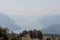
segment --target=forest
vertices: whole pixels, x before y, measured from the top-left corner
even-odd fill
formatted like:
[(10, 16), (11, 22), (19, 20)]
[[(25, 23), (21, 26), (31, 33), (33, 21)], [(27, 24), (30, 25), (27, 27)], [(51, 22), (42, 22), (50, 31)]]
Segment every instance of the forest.
[(31, 30), (27, 31), (25, 30), (18, 34), (13, 32), (9, 32), (9, 29), (8, 28), (4, 28), (0, 27), (0, 40), (22, 40), (22, 36), (23, 37), (27, 34), (29, 33), (31, 39), (34, 38), (42, 39), (43, 37), (42, 36), (42, 32), (40, 30), (36, 30), (35, 28), (35, 30)]

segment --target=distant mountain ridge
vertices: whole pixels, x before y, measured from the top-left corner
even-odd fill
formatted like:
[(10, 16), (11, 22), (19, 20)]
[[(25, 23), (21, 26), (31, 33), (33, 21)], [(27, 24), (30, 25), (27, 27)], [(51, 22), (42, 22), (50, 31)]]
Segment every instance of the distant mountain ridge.
[(60, 36), (60, 24), (53, 24), (41, 30), (43, 33), (48, 34), (59, 34)]
[(3, 27), (9, 27), (7, 28), (11, 31), (20, 30), (21, 29), (11, 18), (7, 15), (0, 13), (0, 25)]
[(45, 16), (41, 19), (40, 24), (41, 24), (45, 27), (46, 27), (52, 24), (60, 24), (60, 14), (55, 14), (57, 15), (49, 15)]

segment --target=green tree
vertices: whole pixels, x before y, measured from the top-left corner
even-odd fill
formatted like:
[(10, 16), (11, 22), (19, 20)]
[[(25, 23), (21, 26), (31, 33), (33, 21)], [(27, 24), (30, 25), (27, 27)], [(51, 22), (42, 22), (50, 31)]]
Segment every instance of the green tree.
[(6, 28), (2, 28), (0, 25), (0, 37), (3, 37), (3, 40), (8, 40), (7, 35), (8, 29)]

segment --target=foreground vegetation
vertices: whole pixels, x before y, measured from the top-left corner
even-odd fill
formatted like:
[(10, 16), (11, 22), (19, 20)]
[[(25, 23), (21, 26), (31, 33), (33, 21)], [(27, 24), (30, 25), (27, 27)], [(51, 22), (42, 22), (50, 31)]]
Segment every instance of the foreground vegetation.
[(28, 31), (24, 30), (22, 33), (18, 34), (11, 32), (10, 33), (8, 28), (4, 28), (0, 27), (0, 40), (23, 40), (21, 38), (27, 34), (28, 33), (29, 33), (31, 38), (37, 38), (42, 39), (42, 35), (41, 31), (37, 30), (39, 31), (36, 30), (34, 30), (32, 31), (33, 30)]

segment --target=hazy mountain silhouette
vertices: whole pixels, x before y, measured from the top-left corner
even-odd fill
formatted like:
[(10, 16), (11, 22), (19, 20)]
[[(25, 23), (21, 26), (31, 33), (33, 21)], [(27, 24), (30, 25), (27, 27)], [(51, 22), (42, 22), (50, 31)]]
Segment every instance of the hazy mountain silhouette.
[(47, 15), (49, 16), (45, 16), (41, 19), (40, 24), (41, 24), (45, 27), (46, 27), (53, 24), (60, 24), (60, 15)]
[(55, 34), (60, 34), (60, 15), (50, 15), (43, 17), (40, 23), (41, 25), (42, 23), (45, 28), (42, 29), (43, 34), (44, 33)]
[(53, 24), (44, 29), (42, 29), (42, 32), (46, 34), (60, 34), (60, 24)]
[(0, 12), (0, 25), (3, 27), (9, 27), (7, 28), (11, 31), (17, 30), (20, 30), (20, 27), (8, 16), (4, 14), (1, 14)]

